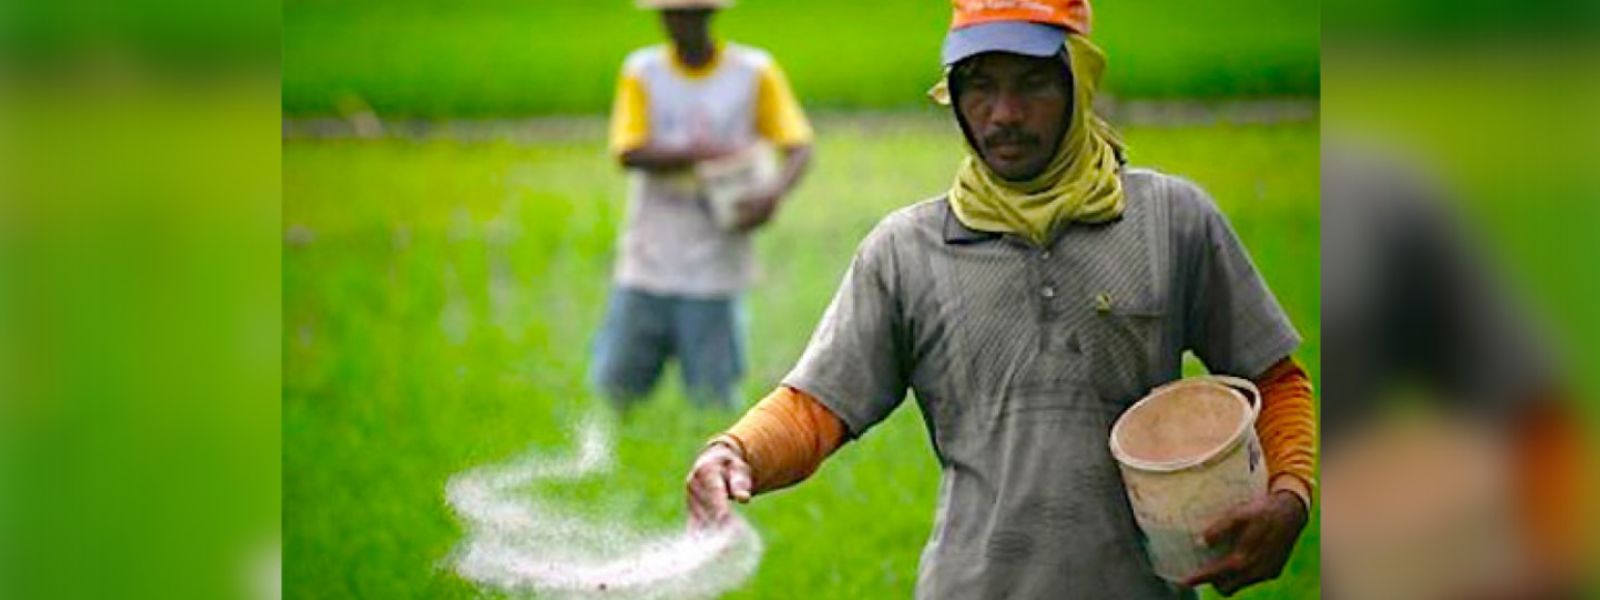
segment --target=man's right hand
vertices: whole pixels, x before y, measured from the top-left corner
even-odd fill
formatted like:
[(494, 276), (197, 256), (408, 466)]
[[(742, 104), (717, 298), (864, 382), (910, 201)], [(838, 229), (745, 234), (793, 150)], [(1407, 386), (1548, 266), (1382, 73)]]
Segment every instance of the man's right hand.
[(714, 442), (699, 454), (686, 480), (686, 497), (691, 526), (703, 528), (724, 525), (731, 514), (730, 498), (743, 503), (748, 502), (754, 492), (750, 467), (737, 450), (722, 442)]

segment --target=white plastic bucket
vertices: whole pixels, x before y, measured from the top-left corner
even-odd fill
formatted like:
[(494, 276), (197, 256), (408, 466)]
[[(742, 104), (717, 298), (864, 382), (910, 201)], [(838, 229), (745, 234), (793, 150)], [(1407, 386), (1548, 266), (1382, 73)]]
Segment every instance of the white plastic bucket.
[(1184, 379), (1157, 388), (1123, 412), (1112, 427), (1109, 447), (1119, 466), (1137, 524), (1146, 536), (1146, 550), (1156, 574), (1170, 581), (1180, 580), (1227, 553), (1227, 547), (1207, 548), (1198, 537), (1211, 523), (1229, 509), (1265, 492), (1268, 479), (1259, 440), (1254, 427), (1260, 408), (1260, 391), (1249, 381), (1231, 377), (1207, 376)]

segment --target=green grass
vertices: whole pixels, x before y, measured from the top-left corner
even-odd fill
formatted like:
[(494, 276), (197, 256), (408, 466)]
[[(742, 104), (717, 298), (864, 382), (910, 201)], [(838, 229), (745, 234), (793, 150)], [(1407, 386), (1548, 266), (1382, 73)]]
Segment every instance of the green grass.
[[(285, 246), (283, 307), (284, 583), (293, 597), (475, 597), (480, 593), (448, 572), (446, 557), (462, 533), (443, 502), (443, 484), (452, 473), (536, 447), (562, 452), (570, 429), (593, 404), (583, 382), (588, 341), (600, 317), (623, 195), (623, 177), (605, 156), (597, 123), (586, 139), (532, 144), (383, 141), (285, 142), (283, 158), (284, 226), (312, 230), (312, 242)], [(929, 113), (818, 119), (818, 162), (798, 194), (758, 243), (765, 276), (751, 295), (750, 370), (742, 396), (751, 403), (771, 387), (797, 358), (860, 237), (887, 211), (941, 192), (959, 155), (959, 140), (943, 116)], [(893, 598), (910, 596), (934, 508), (938, 471), (915, 404), (910, 401), (868, 436), (840, 451), (808, 483), (756, 500), (745, 511), (768, 545), (760, 571), (735, 598)], [(1135, 162), (1186, 175), (1215, 194), (1308, 342), (1301, 355), (1316, 376), (1319, 343), (1317, 128), (1312, 124), (1244, 128), (1130, 129)], [(609, 478), (543, 491), (576, 511), (667, 531), (682, 524), (681, 478), (701, 442), (735, 415), (692, 411), (668, 378), (655, 399), (620, 423), (618, 471)], [(1283, 580), (1254, 591), (1255, 597), (1314, 597), (1318, 579), (1317, 527), (1304, 538)]]
[[(288, 114), (336, 113), (341, 98), (359, 98), (381, 114), (397, 116), (504, 115), (599, 112), (608, 108), (621, 61), (630, 50), (664, 40), (656, 16), (623, 0), (484, 0), (472, 3), (294, 0), (285, 3), (283, 17), (283, 109)], [(1315, 96), (1319, 85), (1319, 3), (1313, 0), (1150, 0), (1097, 3), (1094, 38), (1110, 55), (1107, 88), (1116, 95), (1134, 97)], [(718, 16), (713, 29), (719, 36), (770, 49), (788, 72), (801, 99), (811, 107), (905, 107), (925, 102), (923, 93), (939, 75), (938, 50), (950, 17), (948, 3), (925, 0), (746, 1)]]

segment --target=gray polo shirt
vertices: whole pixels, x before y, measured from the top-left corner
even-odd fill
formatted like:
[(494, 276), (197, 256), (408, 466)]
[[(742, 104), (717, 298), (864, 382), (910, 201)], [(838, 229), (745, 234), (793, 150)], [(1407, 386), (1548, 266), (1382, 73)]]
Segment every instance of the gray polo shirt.
[(1295, 349), (1300, 339), (1224, 217), (1204, 191), (1188, 181), (1143, 169), (1125, 171), (1126, 208), (1121, 219), (1099, 225), (1073, 224), (1042, 249), (1013, 236), (969, 230), (957, 220), (943, 197), (891, 213), (865, 238), (802, 358), (783, 383), (808, 392), (842, 419), (852, 437), (861, 435), (896, 409), (908, 388), (915, 392), (943, 471), (934, 528), (921, 559), (918, 598), (1162, 598), (1188, 595), (1153, 574), (1106, 441), (1111, 423), (1120, 412), (1154, 386), (1180, 377), (1182, 351), (1191, 350), (1214, 372), (1253, 378)]

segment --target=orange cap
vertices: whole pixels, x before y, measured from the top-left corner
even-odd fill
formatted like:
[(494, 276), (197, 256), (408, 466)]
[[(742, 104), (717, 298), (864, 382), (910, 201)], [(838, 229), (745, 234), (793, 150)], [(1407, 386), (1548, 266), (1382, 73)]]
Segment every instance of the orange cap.
[(1091, 27), (1092, 13), (1088, 0), (951, 0), (954, 13), (950, 29), (955, 30), (974, 25), (1002, 21), (1027, 21), (1062, 27), (1080, 35), (1088, 35)]

